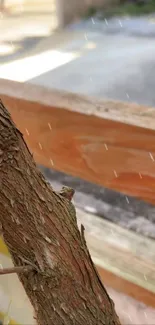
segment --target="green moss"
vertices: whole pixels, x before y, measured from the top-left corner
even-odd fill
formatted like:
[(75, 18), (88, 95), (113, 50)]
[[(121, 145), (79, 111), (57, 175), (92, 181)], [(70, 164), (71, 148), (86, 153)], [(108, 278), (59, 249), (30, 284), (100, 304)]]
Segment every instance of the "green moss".
[(87, 18), (94, 16), (97, 12), (97, 8), (96, 8), (92, 6), (90, 7), (89, 7), (85, 15), (86, 19)]
[[(127, 1), (124, 5), (113, 6), (107, 9), (104, 9), (100, 10), (100, 19), (102, 19), (106, 17), (119, 16), (123, 16), (127, 15), (134, 16), (138, 16), (148, 14), (155, 13), (155, 0), (150, 0), (143, 4), (128, 3)], [(88, 17), (93, 16), (96, 14), (97, 10), (96, 11), (94, 7), (90, 7), (86, 15)]]
[(121, 6), (113, 7), (108, 9), (103, 12), (104, 15), (109, 16), (121, 16), (128, 15), (137, 16), (145, 14), (149, 14), (153, 12), (155, 12), (155, 1), (153, 0), (146, 3), (147, 4), (140, 5), (132, 3), (127, 3)]

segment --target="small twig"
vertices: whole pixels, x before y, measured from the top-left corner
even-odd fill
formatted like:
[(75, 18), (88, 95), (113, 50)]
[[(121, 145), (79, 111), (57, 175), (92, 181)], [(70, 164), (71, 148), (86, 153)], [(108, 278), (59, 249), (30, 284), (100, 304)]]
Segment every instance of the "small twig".
[(0, 275), (10, 274), (17, 273), (22, 273), (32, 271), (34, 268), (33, 267), (28, 265), (29, 266), (22, 266), (18, 267), (6, 268), (0, 269)]
[(85, 238), (85, 233), (84, 235), (85, 229), (83, 224), (81, 224), (81, 235), (82, 241), (85, 247), (86, 246), (87, 247), (86, 241)]

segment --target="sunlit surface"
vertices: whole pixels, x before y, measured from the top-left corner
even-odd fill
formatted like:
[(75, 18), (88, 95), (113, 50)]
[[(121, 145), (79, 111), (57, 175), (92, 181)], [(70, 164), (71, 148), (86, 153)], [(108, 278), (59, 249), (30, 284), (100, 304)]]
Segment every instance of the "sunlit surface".
[(14, 45), (10, 44), (11, 45), (0, 44), (0, 56), (3, 55), (13, 54), (16, 50), (16, 47)]
[(79, 57), (79, 53), (70, 53), (62, 52), (55, 50), (50, 50), (40, 54), (29, 57), (22, 59), (6, 64), (2, 65), (0, 68), (0, 77), (6, 79), (22, 82), (28, 81), (28, 80), (38, 76), (42, 74), (52, 70), (69, 62), (78, 57)]
[[(10, 39), (13, 43), (14, 41), (16, 42), (21, 40), (25, 38), (37, 36), (40, 37), (46, 36), (50, 36), (51, 34), (52, 23), (48, 23), (47, 25), (44, 25), (38, 22), (34, 21), (33, 23), (32, 19), (27, 26), (26, 23), (20, 24), (20, 20), (19, 19), (20, 28), (16, 28), (18, 27), (17, 25), (13, 24), (12, 29), (10, 25), (10, 29), (5, 31), (4, 29), (4, 35), (1, 34), (0, 36), (0, 40), (4, 42), (4, 41), (8, 41), (9, 43)], [(2, 28), (2, 25), (0, 25), (0, 28)], [(53, 24), (53, 21), (52, 22)]]

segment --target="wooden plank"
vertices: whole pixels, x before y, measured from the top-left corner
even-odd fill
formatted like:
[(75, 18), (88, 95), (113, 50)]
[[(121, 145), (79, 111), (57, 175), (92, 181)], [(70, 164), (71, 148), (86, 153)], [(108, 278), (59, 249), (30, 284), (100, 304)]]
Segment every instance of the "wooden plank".
[(10, 111), (16, 124), (23, 134), (29, 147), (33, 153), (37, 162), (41, 164), (90, 181), (121, 192), (138, 197), (152, 203), (155, 203), (155, 132), (155, 112), (148, 108), (126, 103), (118, 103), (107, 101), (99, 101), (85, 97), (66, 93), (53, 90), (53, 91), (31, 85), (1, 80), (0, 83), (0, 96)]
[(108, 221), (101, 219), (77, 209), (78, 224), (83, 224), (86, 230), (86, 240), (93, 260), (100, 274), (103, 283), (127, 294), (148, 305), (155, 307), (155, 241), (141, 236), (124, 229)]

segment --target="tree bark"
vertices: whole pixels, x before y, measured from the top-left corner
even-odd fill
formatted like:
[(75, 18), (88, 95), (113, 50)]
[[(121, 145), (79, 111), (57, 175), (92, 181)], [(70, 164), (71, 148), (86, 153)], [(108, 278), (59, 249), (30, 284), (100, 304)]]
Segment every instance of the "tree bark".
[(0, 178), (1, 182), (0, 201), (0, 219), (3, 237), (16, 267), (27, 266), (32, 266), (27, 272), (20, 272), (18, 275), (34, 308), (36, 320), (39, 325), (104, 325), (121, 325), (115, 312), (114, 305), (103, 286), (91, 259), (84, 238), (83, 227), (81, 232), (79, 231), (73, 206), (69, 199), (58, 193), (54, 192), (50, 185), (46, 181), (41, 173), (37, 168), (32, 156), (20, 132), (14, 124), (8, 112), (0, 101)]

